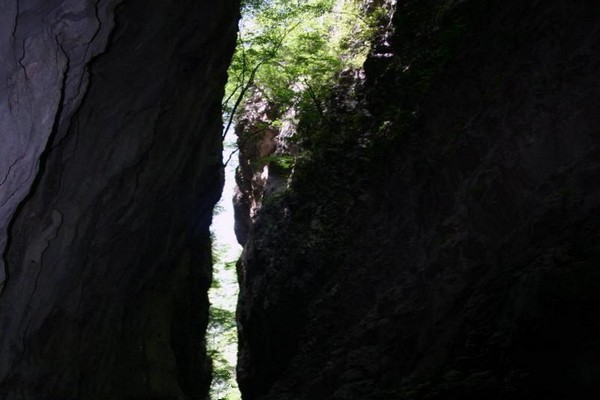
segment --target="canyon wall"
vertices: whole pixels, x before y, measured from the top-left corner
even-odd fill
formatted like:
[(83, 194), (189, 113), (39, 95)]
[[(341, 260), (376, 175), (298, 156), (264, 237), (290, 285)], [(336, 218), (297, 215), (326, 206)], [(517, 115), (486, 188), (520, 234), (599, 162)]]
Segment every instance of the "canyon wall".
[(361, 400), (598, 399), (600, 376), (600, 144), (600, 3), (589, 1), (434, 1), (398, 0), (378, 36), (362, 71), (346, 71), (327, 102), (325, 119), (316, 126), (303, 127), (301, 119), (297, 130), (305, 156), (297, 160), (285, 189), (261, 199), (262, 205), (250, 230), (240, 264), (241, 294), (238, 310), (240, 341), (238, 376), (244, 400)]
[(19, 0), (0, 2), (0, 76), (3, 83), (0, 89), (0, 249), (3, 254), (0, 271), (0, 399), (206, 399), (211, 374), (203, 340), (208, 311), (207, 291), (211, 274), (209, 227), (214, 203), (219, 199), (222, 183), (221, 142), (221, 101), (228, 63), (234, 48), (238, 1), (93, 0)]

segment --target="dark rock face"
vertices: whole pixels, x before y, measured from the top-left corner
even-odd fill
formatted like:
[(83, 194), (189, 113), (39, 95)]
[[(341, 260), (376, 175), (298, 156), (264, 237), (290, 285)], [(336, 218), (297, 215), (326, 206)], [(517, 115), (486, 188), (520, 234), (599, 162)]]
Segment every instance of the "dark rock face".
[(0, 98), (0, 247), (3, 251), (0, 304), (0, 399), (107, 399), (132, 398), (205, 399), (210, 375), (203, 339), (206, 324), (211, 262), (208, 229), (213, 208), (222, 186), (220, 104), (228, 62), (233, 50), (237, 11), (236, 1), (86, 0), (24, 0), (1, 3), (0, 75), (5, 83)]
[(566, 1), (526, 2), (516, 1), (398, 2), (392, 22), (393, 32), (376, 46), (365, 66), (366, 80), (356, 103), (370, 113), (329, 108), (331, 123), (327, 127), (338, 142), (324, 140), (310, 163), (296, 167), (289, 192), (263, 206), (251, 231), (242, 259), (243, 283), (239, 307), (240, 337), (239, 378), (244, 400), (353, 399), (597, 399), (600, 379), (600, 273), (600, 147), (599, 143), (600, 65), (600, 4)]

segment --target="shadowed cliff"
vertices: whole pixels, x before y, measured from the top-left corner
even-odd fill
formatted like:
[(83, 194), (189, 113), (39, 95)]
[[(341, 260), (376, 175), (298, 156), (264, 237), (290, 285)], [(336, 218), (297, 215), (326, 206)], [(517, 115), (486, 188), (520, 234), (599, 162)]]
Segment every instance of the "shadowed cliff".
[[(297, 133), (303, 157), (298, 159), (279, 192), (261, 197), (262, 206), (251, 227), (240, 264), (241, 296), (238, 311), (240, 327), (239, 383), (245, 400), (457, 399), (597, 399), (600, 376), (600, 272), (600, 159), (598, 106), (600, 102), (600, 7), (592, 1), (398, 1), (388, 23), (376, 39), (362, 73), (347, 71), (325, 101), (326, 116), (318, 123), (300, 120)], [(237, 211), (256, 205), (256, 187), (242, 187), (241, 193), (252, 193)], [(249, 164), (253, 148), (242, 152), (242, 164)], [(241, 215), (240, 225), (251, 220)]]
[(238, 11), (236, 1), (99, 0), (22, 0), (0, 3), (0, 76), (3, 82), (0, 99), (0, 247), (2, 254), (0, 309), (0, 399), (117, 399), (121, 398), (206, 399), (210, 373), (203, 340), (207, 317), (211, 262), (209, 232), (212, 210), (222, 187), (220, 106), (226, 70), (233, 49)]

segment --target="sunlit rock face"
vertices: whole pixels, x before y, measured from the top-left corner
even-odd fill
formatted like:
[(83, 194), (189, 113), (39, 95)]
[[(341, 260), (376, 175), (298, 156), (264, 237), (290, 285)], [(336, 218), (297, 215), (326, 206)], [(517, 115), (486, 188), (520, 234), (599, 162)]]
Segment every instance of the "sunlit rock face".
[(600, 365), (600, 129), (600, 3), (559, 0), (540, 2), (467, 0), (430, 2), (399, 0), (388, 32), (381, 33), (365, 66), (365, 76), (354, 111), (335, 106), (351, 102), (333, 101), (329, 106), (329, 136), (337, 138), (310, 154), (311, 161), (294, 169), (289, 193), (263, 205), (249, 233), (241, 263), (242, 283), (238, 315), (240, 327), (239, 383), (245, 400), (368, 400), (599, 399)]
[(208, 308), (206, 293), (210, 279), (210, 250), (208, 229), (213, 205), (218, 198), (222, 186), (220, 105), (228, 62), (233, 49), (238, 6), (236, 1), (100, 0), (24, 0), (0, 2), (0, 194), (0, 248), (3, 254), (0, 272), (0, 399), (34, 399), (205, 398), (209, 375), (203, 340)]
[[(294, 152), (295, 148), (288, 140), (293, 133), (295, 124), (293, 109), (283, 112), (279, 112), (276, 106), (255, 93), (246, 103), (235, 127), (237, 139), (239, 165), (236, 171), (236, 187), (233, 200), (235, 216), (235, 233), (238, 241), (242, 246), (246, 243), (251, 225), (255, 220), (262, 205), (263, 198), (285, 189), (289, 173), (277, 160), (283, 156), (288, 156)], [(270, 122), (277, 119), (281, 121), (278, 126), (273, 126)]]

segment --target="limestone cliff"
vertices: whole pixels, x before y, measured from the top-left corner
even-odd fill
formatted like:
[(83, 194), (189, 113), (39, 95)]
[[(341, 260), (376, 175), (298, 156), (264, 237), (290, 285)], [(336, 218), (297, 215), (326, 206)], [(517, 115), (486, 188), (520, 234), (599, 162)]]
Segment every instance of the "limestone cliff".
[(208, 231), (213, 207), (222, 186), (220, 105), (227, 66), (233, 49), (237, 12), (237, 1), (103, 0), (20, 0), (0, 2), (0, 76), (3, 83), (0, 90), (0, 248), (3, 254), (0, 272), (0, 399), (117, 399), (124, 398), (205, 399), (209, 380), (209, 368), (202, 338), (207, 320), (207, 290), (210, 280), (210, 248)]
[(600, 376), (600, 274), (600, 144), (598, 107), (600, 100), (600, 3), (588, 1), (432, 1), (398, 0), (388, 28), (379, 33), (362, 73), (345, 76), (328, 101), (326, 117), (317, 126), (299, 127), (300, 144), (309, 156), (297, 161), (288, 190), (264, 202), (250, 231), (241, 262), (239, 382), (245, 400), (484, 399), (597, 399)]
[[(257, 94), (253, 94), (245, 105), (237, 121), (235, 129), (237, 140), (239, 164), (236, 170), (236, 187), (233, 201), (235, 214), (235, 233), (238, 241), (242, 246), (246, 243), (251, 225), (255, 220), (260, 209), (264, 198), (271, 196), (286, 188), (289, 174), (289, 167), (286, 163), (296, 151), (295, 146), (287, 141), (293, 134), (295, 129), (294, 110), (290, 109), (282, 114), (274, 106)], [(281, 121), (277, 126), (272, 123), (275, 119)]]

